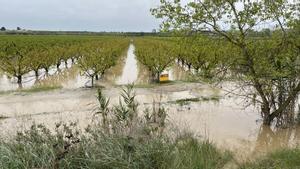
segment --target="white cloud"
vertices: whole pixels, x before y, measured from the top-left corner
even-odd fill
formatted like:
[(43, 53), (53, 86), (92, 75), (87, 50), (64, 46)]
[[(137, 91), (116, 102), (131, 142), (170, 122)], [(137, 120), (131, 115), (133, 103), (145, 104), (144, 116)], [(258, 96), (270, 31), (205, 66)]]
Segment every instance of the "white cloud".
[(159, 0), (0, 0), (0, 26), (4, 26), (15, 29), (18, 26), (29, 29), (56, 30), (79, 30), (102, 31), (150, 31), (154, 28), (157, 28), (159, 24), (157, 20), (150, 14), (150, 8), (154, 7), (158, 4)]

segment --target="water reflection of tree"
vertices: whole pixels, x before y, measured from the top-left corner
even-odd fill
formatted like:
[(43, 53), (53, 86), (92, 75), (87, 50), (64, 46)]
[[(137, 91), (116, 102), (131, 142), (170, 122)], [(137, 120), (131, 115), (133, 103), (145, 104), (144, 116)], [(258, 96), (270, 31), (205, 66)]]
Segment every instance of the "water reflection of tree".
[(254, 149), (254, 153), (262, 153), (280, 149), (288, 147), (295, 146), (299, 145), (300, 141), (300, 126), (292, 127), (283, 129), (281, 128), (277, 128), (273, 129), (272, 127), (268, 126), (262, 125), (259, 130)]

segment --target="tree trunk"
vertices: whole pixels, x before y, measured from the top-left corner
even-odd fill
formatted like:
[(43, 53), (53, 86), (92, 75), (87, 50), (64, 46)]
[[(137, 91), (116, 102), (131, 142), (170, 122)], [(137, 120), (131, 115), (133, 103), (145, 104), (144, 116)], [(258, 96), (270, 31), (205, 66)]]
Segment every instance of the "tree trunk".
[(263, 120), (263, 124), (266, 125), (270, 126), (273, 120), (273, 117), (272, 119), (270, 109), (268, 103), (266, 103), (262, 105), (261, 104), (261, 108)]
[(151, 72), (151, 82), (154, 83), (159, 83), (160, 81), (160, 77), (159, 79), (160, 76), (159, 75), (161, 74), (157, 73), (153, 72), (152, 74)]
[(190, 72), (191, 68), (191, 64), (188, 64), (188, 69)]
[(91, 87), (94, 87), (94, 76), (91, 76)]
[(66, 59), (65, 64), (65, 68), (68, 68), (68, 63)]
[(270, 115), (264, 115), (263, 120), (263, 124), (269, 126), (271, 126), (272, 121), (273, 121)]
[(35, 74), (35, 78), (37, 82), (39, 79), (39, 75), (38, 70), (34, 70)]
[(287, 98), (280, 106), (280, 107), (271, 114), (271, 118), (273, 118), (273, 120), (276, 116), (277, 117), (288, 108), (289, 105), (293, 104), (297, 98), (298, 95), (300, 90), (300, 83), (298, 83), (296, 87), (291, 91), (290, 92)]
[(45, 73), (47, 77), (49, 74), (49, 69), (47, 68), (43, 68), (45, 69)]
[(22, 75), (18, 75), (17, 77), (17, 81), (19, 89), (22, 89), (23, 88), (22, 83)]
[(156, 83), (160, 83), (160, 74), (162, 73), (159, 72), (157, 73), (156, 73), (155, 77), (156, 75), (155, 79)]
[(61, 71), (60, 70), (59, 66), (60, 68), (60, 63), (57, 63), (57, 65), (56, 63), (57, 71)]

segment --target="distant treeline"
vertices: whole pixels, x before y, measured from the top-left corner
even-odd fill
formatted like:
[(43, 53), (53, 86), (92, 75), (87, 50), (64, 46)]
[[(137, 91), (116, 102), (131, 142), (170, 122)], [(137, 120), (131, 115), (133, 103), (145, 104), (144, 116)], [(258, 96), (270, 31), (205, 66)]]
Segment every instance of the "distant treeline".
[[(142, 36), (148, 36), (167, 37), (182, 36), (188, 34), (193, 35), (197, 34), (216, 35), (214, 32), (210, 31), (205, 31), (197, 32), (189, 31), (184, 33), (182, 32), (171, 32), (173, 31), (167, 32), (99, 32), (79, 31), (43, 31), (23, 30), (8, 30), (4, 31), (0, 31), (0, 34), (13, 35), (82, 35), (103, 36), (137, 36), (135, 37)], [(255, 37), (261, 37), (270, 36), (273, 32), (272, 30), (268, 29), (262, 29), (264, 30), (256, 31), (249, 31), (248, 36)]]
[(9, 30), (5, 30), (7, 31), (0, 31), (0, 34), (13, 35), (91, 35), (96, 36), (94, 35), (101, 36), (172, 36), (172, 34), (170, 33), (152, 32), (98, 32), (80, 31), (33, 31), (29, 30), (23, 31)]

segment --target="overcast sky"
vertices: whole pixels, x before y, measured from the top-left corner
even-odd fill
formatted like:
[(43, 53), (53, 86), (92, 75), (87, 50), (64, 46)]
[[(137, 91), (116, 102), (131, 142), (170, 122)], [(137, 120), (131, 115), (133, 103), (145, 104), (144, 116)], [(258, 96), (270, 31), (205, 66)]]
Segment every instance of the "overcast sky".
[(16, 29), (18, 26), (25, 29), (40, 30), (57, 30), (90, 31), (150, 31), (159, 28), (159, 21), (150, 15), (150, 8), (157, 6), (160, 0), (0, 0), (0, 27), (4, 26), (9, 29)]

